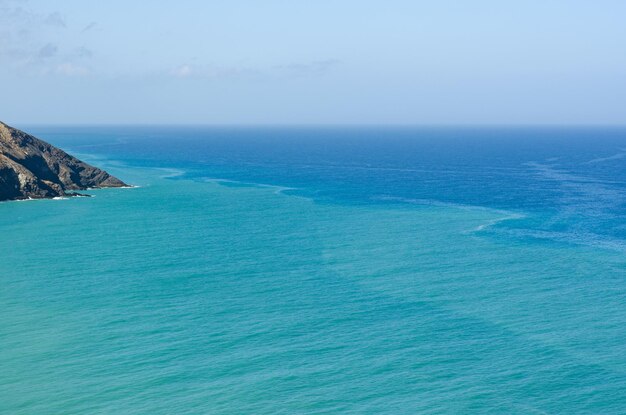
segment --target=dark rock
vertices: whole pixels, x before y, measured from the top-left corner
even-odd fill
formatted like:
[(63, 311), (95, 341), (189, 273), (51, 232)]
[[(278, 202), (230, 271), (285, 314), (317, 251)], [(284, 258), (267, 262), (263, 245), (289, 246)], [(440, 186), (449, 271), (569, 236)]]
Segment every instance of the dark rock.
[(5, 200), (48, 198), (80, 195), (74, 191), (94, 188), (117, 187), (127, 187), (125, 183), (104, 171), (85, 163), (57, 148), (22, 131), (10, 127), (0, 121), (0, 201)]

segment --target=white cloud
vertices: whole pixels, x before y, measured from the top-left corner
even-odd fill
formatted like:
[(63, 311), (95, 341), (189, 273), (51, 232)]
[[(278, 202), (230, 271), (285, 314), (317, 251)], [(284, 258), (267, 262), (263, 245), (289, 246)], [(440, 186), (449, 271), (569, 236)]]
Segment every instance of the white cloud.
[(255, 78), (262, 74), (261, 71), (245, 67), (235, 67), (211, 65), (197, 65), (183, 64), (178, 66), (169, 72), (170, 75), (176, 78), (210, 79), (232, 79)]
[(88, 69), (82, 66), (74, 64), (70, 62), (64, 62), (66, 63), (59, 64), (56, 68), (56, 73), (66, 76), (84, 76), (89, 74), (90, 72)]
[(178, 78), (187, 78), (191, 76), (196, 72), (194, 70), (190, 65), (184, 64), (175, 68), (171, 71), (171, 75)]
[(176, 67), (168, 73), (175, 78), (198, 79), (260, 79), (309, 76), (319, 76), (324, 74), (340, 63), (340, 61), (333, 59), (328, 59), (303, 63), (295, 63), (276, 65), (263, 68), (257, 68), (246, 66), (228, 66), (206, 65), (197, 65), (183, 64)]

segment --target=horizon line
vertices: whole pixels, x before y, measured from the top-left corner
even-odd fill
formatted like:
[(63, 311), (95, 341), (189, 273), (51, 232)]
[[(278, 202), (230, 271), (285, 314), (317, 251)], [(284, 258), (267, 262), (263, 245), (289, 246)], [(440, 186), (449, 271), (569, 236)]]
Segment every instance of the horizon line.
[(251, 128), (267, 127), (296, 128), (300, 127), (335, 128), (345, 127), (350, 128), (358, 127), (363, 128), (467, 128), (504, 128), (508, 127), (523, 128), (550, 127), (561, 128), (565, 127), (574, 128), (596, 127), (626, 128), (626, 122), (622, 123), (213, 123), (191, 122), (152, 123), (148, 122), (36, 122), (7, 122), (0, 121), (8, 125), (17, 125), (55, 127), (150, 127), (206, 127)]

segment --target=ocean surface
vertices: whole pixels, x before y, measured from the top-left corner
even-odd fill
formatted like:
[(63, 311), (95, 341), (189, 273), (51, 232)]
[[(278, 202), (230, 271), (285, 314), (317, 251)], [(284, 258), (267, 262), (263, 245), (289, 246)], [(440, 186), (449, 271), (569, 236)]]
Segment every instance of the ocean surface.
[(119, 176), (137, 188), (94, 190), (91, 198), (0, 203), (0, 414), (626, 414), (626, 128), (552, 128), (180, 127), (75, 127), (17, 126)]

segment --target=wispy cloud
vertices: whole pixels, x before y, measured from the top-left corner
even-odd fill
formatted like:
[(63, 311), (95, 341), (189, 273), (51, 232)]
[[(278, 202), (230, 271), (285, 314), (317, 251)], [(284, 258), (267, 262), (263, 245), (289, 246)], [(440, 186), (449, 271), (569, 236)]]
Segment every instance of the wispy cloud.
[(58, 50), (58, 48), (55, 44), (51, 43), (48, 43), (40, 49), (37, 56), (42, 59), (45, 59), (53, 57), (57, 54)]
[(282, 64), (265, 67), (253, 67), (244, 65), (236, 66), (204, 65), (191, 64), (187, 63), (179, 65), (168, 72), (170, 76), (181, 79), (261, 79), (266, 79), (291, 77), (319, 76), (325, 74), (341, 63), (335, 59), (327, 59), (309, 62)]
[(48, 36), (41, 35), (37, 29), (43, 26), (49, 26), (56, 31), (66, 25), (58, 13), (43, 15), (32, 11), (26, 7), (28, 3), (24, 0), (0, 0), (0, 60), (7, 64), (19, 66), (35, 60), (49, 58), (57, 53), (58, 47), (50, 41)]
[(23, 0), (0, 0), (0, 18), (5, 21), (9, 21), (15, 19), (22, 19), (30, 16), (32, 13), (28, 12), (24, 7), (27, 1)]
[(318, 61), (284, 64), (275, 66), (275, 68), (278, 72), (288, 76), (293, 76), (297, 77), (304, 76), (312, 76), (325, 74), (337, 66), (341, 64), (341, 61), (334, 59), (327, 59)]
[(51, 26), (65, 28), (66, 26), (65, 20), (61, 15), (59, 12), (55, 12), (48, 15), (48, 16), (43, 19), (43, 23)]
[(68, 30), (65, 18), (60, 12), (42, 13), (32, 10), (29, 6), (29, 0), (0, 0), (0, 69), (12, 71), (33, 75), (57, 74), (69, 76), (87, 75), (89, 71), (83, 62), (93, 56), (93, 52), (85, 46), (68, 45), (61, 40), (68, 37), (63, 33)]
[(97, 22), (93, 21), (84, 27), (81, 31), (81, 33), (84, 33), (89, 31), (93, 29), (97, 26)]
[(185, 79), (242, 79), (247, 78), (249, 79), (259, 77), (261, 72), (253, 68), (242, 66), (199, 65), (195, 64), (182, 64), (169, 71), (170, 75), (176, 78)]
[(77, 47), (74, 51), (74, 56), (78, 58), (92, 58), (93, 56), (93, 51), (85, 46)]
[(88, 68), (69, 62), (64, 63), (60, 64), (56, 67), (56, 73), (61, 75), (68, 76), (87, 76), (90, 72)]
[(187, 78), (193, 76), (196, 72), (192, 66), (187, 64), (183, 64), (171, 70), (170, 73), (173, 76), (177, 78)]

